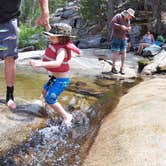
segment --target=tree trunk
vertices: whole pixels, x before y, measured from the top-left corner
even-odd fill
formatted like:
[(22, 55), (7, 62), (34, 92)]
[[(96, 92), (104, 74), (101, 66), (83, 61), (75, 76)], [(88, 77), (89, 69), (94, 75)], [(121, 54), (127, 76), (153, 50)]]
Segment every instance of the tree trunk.
[(107, 19), (107, 25), (108, 37), (109, 42), (111, 38), (111, 21), (114, 15), (114, 0), (109, 0), (108, 3)]
[(153, 1), (152, 5), (153, 3), (152, 8), (153, 18), (157, 19), (156, 20), (156, 24), (155, 27), (157, 34), (160, 34), (161, 22), (161, 0), (153, 0)]

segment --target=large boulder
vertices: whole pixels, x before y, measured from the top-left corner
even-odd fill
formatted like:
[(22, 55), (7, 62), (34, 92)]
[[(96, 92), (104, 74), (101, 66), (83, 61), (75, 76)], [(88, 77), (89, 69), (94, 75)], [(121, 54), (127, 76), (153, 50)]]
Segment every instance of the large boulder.
[(129, 90), (127, 94), (121, 98), (120, 102), (117, 106), (113, 113), (109, 114), (105, 119), (102, 124), (95, 141), (92, 147), (89, 152), (89, 154), (84, 162), (83, 166), (153, 166), (162, 166), (166, 165), (166, 159), (165, 155), (166, 147), (166, 108), (166, 79), (161, 79), (158, 78), (149, 80), (143, 82)]
[(155, 56), (151, 63), (144, 67), (143, 72), (142, 70), (142, 74), (152, 74), (158, 71), (156, 70), (159, 68), (166, 68), (166, 51), (164, 50), (163, 49), (160, 53)]

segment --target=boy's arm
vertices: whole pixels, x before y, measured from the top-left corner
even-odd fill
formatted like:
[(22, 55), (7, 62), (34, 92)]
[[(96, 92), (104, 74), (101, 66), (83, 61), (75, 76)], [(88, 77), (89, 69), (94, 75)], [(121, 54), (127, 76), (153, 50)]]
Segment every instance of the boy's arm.
[(61, 66), (62, 63), (65, 57), (66, 53), (65, 49), (59, 49), (58, 51), (58, 55), (56, 59), (57, 60), (51, 61), (46, 61), (42, 62), (44, 61), (32, 60), (29, 62), (31, 66), (35, 68), (38, 67), (54, 68)]

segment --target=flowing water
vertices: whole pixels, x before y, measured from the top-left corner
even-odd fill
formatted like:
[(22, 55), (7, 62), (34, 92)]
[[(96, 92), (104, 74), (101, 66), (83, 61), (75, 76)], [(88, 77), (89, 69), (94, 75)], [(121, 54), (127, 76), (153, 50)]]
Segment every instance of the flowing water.
[[(39, 129), (32, 134), (27, 141), (20, 145), (11, 149), (5, 154), (0, 159), (0, 165), (9, 166), (46, 166), (44, 165), (53, 166), (77, 166), (81, 165), (89, 150), (94, 141), (95, 137), (104, 117), (113, 110), (113, 109), (117, 104), (119, 100), (120, 96), (127, 92), (127, 90), (137, 82), (136, 80), (132, 83), (123, 83), (115, 81), (107, 80), (96, 79), (86, 78), (77, 78), (77, 80), (74, 78), (68, 90), (64, 92), (60, 99), (61, 103), (66, 107), (64, 108), (73, 110), (74, 121), (72, 127), (67, 127), (62, 124), (62, 119), (57, 116), (48, 118), (46, 126), (43, 128)], [(47, 80), (47, 76), (42, 74), (32, 72), (32, 73), (20, 70), (17, 74), (16, 78), (15, 95), (25, 99), (26, 100), (31, 100), (39, 98), (43, 84)], [(2, 89), (5, 87), (3, 74), (1, 73), (0, 77), (1, 98), (5, 97), (1, 94), (5, 94), (5, 89)], [(74, 108), (70, 107), (73, 106)]]

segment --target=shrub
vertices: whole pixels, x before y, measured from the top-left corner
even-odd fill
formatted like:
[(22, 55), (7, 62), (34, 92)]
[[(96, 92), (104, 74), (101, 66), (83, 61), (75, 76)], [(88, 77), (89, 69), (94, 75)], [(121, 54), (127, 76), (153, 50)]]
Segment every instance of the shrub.
[(19, 35), (19, 48), (23, 48), (25, 47), (32, 46), (36, 49), (41, 49), (45, 48), (45, 46), (47, 42), (47, 41), (43, 34), (41, 33), (45, 30), (41, 27), (31, 27), (26, 25), (22, 25), (20, 26)]

